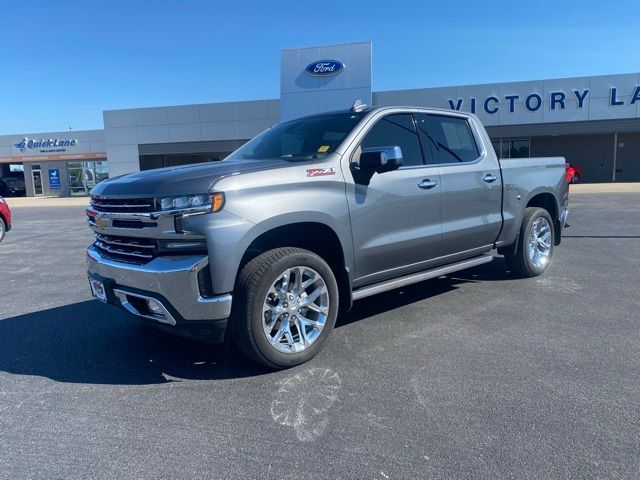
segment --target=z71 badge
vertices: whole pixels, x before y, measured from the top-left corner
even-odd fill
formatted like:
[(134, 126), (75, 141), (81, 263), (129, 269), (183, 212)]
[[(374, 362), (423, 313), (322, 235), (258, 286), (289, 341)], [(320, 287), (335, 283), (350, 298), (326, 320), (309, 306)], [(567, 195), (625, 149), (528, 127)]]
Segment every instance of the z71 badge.
[(335, 175), (335, 169), (333, 168), (316, 168), (312, 169), (307, 169), (307, 177), (314, 177), (331, 175)]

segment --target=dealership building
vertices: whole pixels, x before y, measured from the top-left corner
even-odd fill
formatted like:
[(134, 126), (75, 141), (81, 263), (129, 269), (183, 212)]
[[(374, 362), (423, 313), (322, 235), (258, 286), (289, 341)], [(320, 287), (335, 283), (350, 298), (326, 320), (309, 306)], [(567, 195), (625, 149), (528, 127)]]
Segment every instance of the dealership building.
[(484, 122), (499, 157), (512, 161), (533, 156), (562, 156), (581, 169), (581, 182), (619, 182), (640, 181), (640, 73), (624, 74), (373, 92), (371, 42), (281, 50), (280, 98), (249, 101), (109, 110), (103, 112), (104, 130), (28, 133), (0, 136), (0, 195), (59, 196), (86, 195), (95, 184), (106, 178), (141, 170), (219, 160), (262, 131), (279, 122), (314, 113), (349, 108), (356, 99), (371, 105), (404, 105), (443, 108), (475, 113)]

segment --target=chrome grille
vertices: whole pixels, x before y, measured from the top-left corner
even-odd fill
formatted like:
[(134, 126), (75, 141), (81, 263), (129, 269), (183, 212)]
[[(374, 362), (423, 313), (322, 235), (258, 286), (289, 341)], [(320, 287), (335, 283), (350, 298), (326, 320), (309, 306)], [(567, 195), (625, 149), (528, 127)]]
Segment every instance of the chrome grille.
[(142, 213), (154, 212), (156, 208), (155, 200), (153, 198), (133, 199), (118, 199), (93, 196), (91, 199), (91, 207), (98, 212), (103, 212)]
[(130, 263), (144, 264), (158, 256), (158, 244), (156, 240), (147, 238), (126, 237), (122, 236), (108, 235), (100, 233), (95, 234), (96, 239), (94, 245), (102, 254), (109, 258)]

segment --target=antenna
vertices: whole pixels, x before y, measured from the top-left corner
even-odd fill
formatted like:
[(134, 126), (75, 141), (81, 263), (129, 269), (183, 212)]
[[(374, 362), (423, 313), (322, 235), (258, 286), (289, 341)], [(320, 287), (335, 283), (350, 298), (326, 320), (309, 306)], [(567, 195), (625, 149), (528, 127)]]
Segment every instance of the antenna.
[(360, 99), (359, 99), (355, 101), (352, 106), (351, 109), (353, 112), (360, 112), (364, 110), (368, 107), (365, 103), (364, 105)]

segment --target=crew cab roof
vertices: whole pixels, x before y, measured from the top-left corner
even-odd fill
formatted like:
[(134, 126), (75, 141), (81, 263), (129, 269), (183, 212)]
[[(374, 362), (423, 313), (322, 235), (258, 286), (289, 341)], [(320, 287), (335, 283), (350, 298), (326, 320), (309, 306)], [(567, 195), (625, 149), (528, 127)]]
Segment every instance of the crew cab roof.
[(367, 106), (355, 112), (351, 109), (345, 109), (328, 111), (304, 116), (289, 120), (289, 121), (321, 116), (324, 116), (340, 114), (357, 113), (365, 114), (370, 113), (374, 113), (378, 111), (397, 109), (416, 110), (427, 112), (452, 114), (453, 113), (475, 118), (474, 114), (467, 112), (442, 108), (420, 106), (400, 105), (389, 105), (387, 106)]

